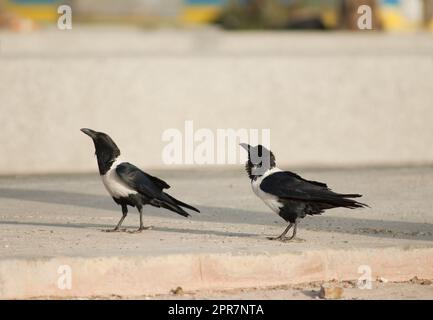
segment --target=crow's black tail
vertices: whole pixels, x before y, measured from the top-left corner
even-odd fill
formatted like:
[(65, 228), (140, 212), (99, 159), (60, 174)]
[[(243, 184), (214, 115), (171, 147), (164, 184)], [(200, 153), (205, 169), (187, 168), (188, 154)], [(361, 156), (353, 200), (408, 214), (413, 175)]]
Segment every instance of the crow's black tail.
[(200, 211), (196, 208), (192, 206), (182, 202), (173, 197), (166, 193), (165, 194), (178, 206), (180, 206), (197, 212), (200, 213)]
[(169, 210), (177, 213), (185, 217), (189, 217), (190, 215), (181, 208), (178, 206), (173, 205), (169, 203), (163, 202), (160, 206)]
[(157, 207), (161, 207), (177, 213), (185, 217), (188, 217), (189, 215), (182, 207), (184, 207), (197, 212), (201, 212), (199, 210), (191, 206), (176, 199), (168, 194), (164, 192), (162, 192), (160, 197), (157, 200), (156, 198), (151, 200), (150, 204)]
[(156, 207), (161, 207), (177, 213), (182, 216), (187, 217), (190, 215), (186, 212), (180, 207), (174, 203), (173, 202), (171, 199), (167, 198), (167, 202), (166, 200), (158, 199), (152, 199), (150, 202), (150, 204)]
[(368, 205), (354, 200), (348, 198), (358, 198), (363, 196), (359, 194), (336, 194), (339, 196), (338, 199), (335, 199), (336, 204), (338, 204), (338, 206), (344, 207), (352, 209), (356, 208), (369, 207)]

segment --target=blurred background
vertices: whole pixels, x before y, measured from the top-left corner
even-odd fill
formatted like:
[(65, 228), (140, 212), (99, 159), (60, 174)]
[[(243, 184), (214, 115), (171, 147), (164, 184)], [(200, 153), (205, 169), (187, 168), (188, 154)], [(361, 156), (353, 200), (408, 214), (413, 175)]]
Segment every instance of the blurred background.
[[(271, 129), (271, 145), (282, 167), (406, 166), (411, 165), (431, 165), (433, 161), (433, 92), (431, 82), (433, 71), (433, 0), (91, 0), (0, 0), (0, 175), (95, 171), (93, 147), (79, 129), (85, 127), (110, 133), (128, 159), (146, 168), (172, 169), (161, 161), (161, 152), (166, 143), (160, 138), (165, 129), (176, 128), (183, 132), (185, 120), (193, 120), (195, 129), (240, 128)], [(56, 9), (64, 3), (72, 7), (72, 30), (61, 30), (56, 26), (60, 15)], [(358, 30), (358, 7), (365, 4), (372, 8), (372, 30)]]
[(82, 0), (1, 0), (1, 22), (3, 27), (13, 30), (29, 30), (47, 25), (58, 20), (57, 7), (65, 3), (73, 8), (74, 22), (89, 23), (107, 23), (140, 25), (146, 27), (174, 26), (178, 27), (196, 24), (216, 24), (226, 29), (293, 29), (300, 30), (306, 29), (329, 30), (342, 29), (357, 30), (358, 6), (369, 5), (373, 11), (373, 25), (376, 30), (406, 30), (433, 29), (433, 0), (427, 0), (165, 0), (161, 1), (153, 0), (96, 0), (92, 1)]

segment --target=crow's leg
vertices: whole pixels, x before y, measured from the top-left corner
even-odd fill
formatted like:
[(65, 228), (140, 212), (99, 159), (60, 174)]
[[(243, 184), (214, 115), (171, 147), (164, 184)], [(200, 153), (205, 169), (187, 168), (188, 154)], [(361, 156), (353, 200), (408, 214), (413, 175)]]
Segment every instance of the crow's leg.
[(280, 240), (282, 241), (289, 242), (289, 241), (296, 242), (305, 242), (305, 240), (301, 239), (296, 237), (297, 230), (297, 226), (298, 224), (297, 219), (294, 224), (294, 227), (292, 235), (290, 238), (285, 238)]
[(295, 225), (295, 230), (296, 228), (296, 223), (294, 224), (294, 223), (290, 223), (288, 226), (283, 232), (280, 236), (276, 237), (268, 237), (269, 240), (278, 240), (282, 241), (286, 239), (288, 238), (284, 236), (288, 233), (287, 232), (293, 227), (291, 226)]
[(295, 239), (297, 231), (297, 224), (298, 224), (296, 220), (295, 221), (293, 232), (291, 237), (287, 239), (289, 241)]
[[(284, 242), (290, 242), (288, 241), (299, 242), (304, 242), (305, 240), (297, 238), (296, 237), (298, 221), (296, 219), (294, 223), (290, 223), (289, 225), (280, 236), (276, 237), (269, 237), (268, 239), (272, 240), (276, 240)], [(288, 232), (293, 226), (293, 232), (291, 236), (290, 237), (286, 237), (286, 235)]]
[(137, 208), (139, 212), (140, 218), (140, 226), (137, 230), (136, 232), (140, 232), (147, 229), (151, 229), (153, 227), (149, 226), (146, 226), (146, 228), (143, 224), (143, 221), (142, 206), (141, 206), (137, 207)]
[(103, 230), (106, 232), (116, 232), (121, 231), (120, 229), (121, 225), (126, 217), (128, 212), (128, 209), (126, 204), (122, 204), (122, 216), (115, 228), (113, 229)]

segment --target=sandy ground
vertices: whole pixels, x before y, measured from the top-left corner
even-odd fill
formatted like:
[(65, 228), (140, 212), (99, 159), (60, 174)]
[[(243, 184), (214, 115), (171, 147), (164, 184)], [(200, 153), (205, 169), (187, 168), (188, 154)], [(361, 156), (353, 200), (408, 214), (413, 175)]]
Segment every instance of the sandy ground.
[[(145, 223), (154, 227), (142, 233), (123, 232), (117, 233), (107, 233), (102, 231), (115, 225), (120, 217), (120, 209), (106, 193), (97, 174), (86, 175), (7, 177), (0, 178), (0, 259), (24, 258), (73, 257), (148, 256), (175, 254), (231, 253), (236, 254), (273, 254), (289, 252), (301, 253), (307, 250), (322, 249), (359, 249), (396, 247), (408, 250), (415, 248), (432, 248), (433, 238), (433, 217), (432, 213), (433, 171), (428, 167), (412, 168), (385, 168), (326, 170), (300, 169), (296, 171), (307, 178), (324, 181), (337, 192), (357, 192), (364, 195), (362, 201), (371, 205), (370, 209), (354, 210), (334, 209), (321, 216), (308, 217), (300, 223), (299, 236), (304, 242), (286, 243), (267, 241), (266, 236), (277, 235), (284, 229), (285, 223), (252, 194), (246, 174), (242, 170), (190, 171), (150, 171), (172, 185), (171, 194), (199, 208), (202, 212), (187, 219), (157, 208), (145, 207)], [(265, 299), (269, 298), (288, 299), (315, 299), (318, 286), (314, 284), (297, 287), (261, 289), (241, 291), (206, 292), (188, 293), (177, 297), (192, 299), (206, 298), (229, 299)], [(348, 286), (345, 290), (345, 299), (383, 298), (432, 298), (432, 285), (383, 283), (375, 285), (373, 290), (361, 290)], [(130, 232), (138, 228), (138, 214), (131, 210), (123, 226)], [(167, 299), (173, 295), (155, 297)]]
[[(320, 283), (317, 283), (274, 288), (248, 289), (225, 291), (208, 291), (192, 293), (185, 292), (181, 294), (174, 294), (149, 297), (134, 297), (134, 299), (203, 299), (230, 300), (265, 300), (269, 299), (282, 300), (318, 300), (323, 299), (319, 296), (320, 288)], [(396, 283), (388, 283), (374, 282), (371, 289), (361, 289), (357, 287), (356, 283), (343, 282), (339, 283), (333, 283), (330, 285), (343, 288), (342, 300), (360, 300), (413, 299), (420, 300), (424, 299), (433, 300), (433, 281), (426, 281), (419, 281)], [(116, 297), (120, 299), (126, 297)]]
[[(328, 300), (320, 295), (321, 286), (325, 285), (333, 288), (336, 287), (344, 289), (340, 299), (346, 300), (433, 300), (433, 280), (419, 279), (415, 278), (410, 281), (404, 282), (398, 282), (376, 281), (372, 282), (371, 289), (363, 288), (359, 288), (356, 281), (335, 282), (322, 282), (264, 288), (251, 288), (245, 289), (196, 291), (196, 292), (185, 291), (180, 287), (174, 288), (170, 294), (162, 295), (126, 296), (116, 295), (104, 296), (81, 297), (77, 299), (104, 299), (147, 300), (270, 300)], [(53, 299), (53, 297), (43, 297), (39, 299)]]
[[(290, 244), (270, 242), (265, 237), (279, 234), (285, 228), (285, 223), (252, 194), (247, 177), (241, 170), (234, 171), (150, 172), (164, 179), (172, 185), (171, 194), (199, 208), (202, 212), (187, 219), (167, 211), (145, 206), (144, 213), (145, 224), (152, 225), (154, 229), (138, 234), (126, 232), (113, 234), (100, 231), (113, 227), (121, 216), (120, 209), (107, 194), (97, 175), (65, 176), (6, 177), (0, 179), (0, 257), (52, 257), (61, 255), (72, 256), (123, 255), (166, 253), (223, 252), (249, 253), (276, 252), (317, 248), (340, 248), (397, 246), (431, 246), (433, 238), (433, 217), (431, 213), (433, 184), (432, 168), (426, 168), (334, 170), (297, 170), (305, 177), (327, 182), (335, 191), (360, 193), (365, 196), (361, 200), (370, 205), (371, 209), (354, 210), (334, 209), (321, 216), (308, 217), (301, 222), (298, 236), (308, 241)], [(135, 210), (131, 210), (123, 226), (131, 231), (138, 227), (138, 215)]]

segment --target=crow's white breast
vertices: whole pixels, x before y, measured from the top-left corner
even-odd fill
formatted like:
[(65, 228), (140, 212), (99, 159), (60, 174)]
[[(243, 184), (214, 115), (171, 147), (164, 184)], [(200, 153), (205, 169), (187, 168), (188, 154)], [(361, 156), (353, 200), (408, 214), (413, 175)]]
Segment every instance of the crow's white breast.
[(278, 197), (274, 195), (264, 192), (260, 187), (260, 185), (263, 180), (263, 179), (276, 172), (278, 172), (283, 171), (280, 169), (276, 167), (272, 169), (267, 171), (261, 176), (254, 180), (252, 180), (251, 185), (254, 193), (272, 210), (276, 213), (278, 214), (280, 210), (280, 209), (283, 205), (278, 201)]
[(101, 176), (103, 183), (105, 187), (111, 196), (118, 199), (122, 197), (127, 197), (132, 194), (136, 194), (138, 192), (131, 188), (124, 183), (117, 174), (116, 169), (117, 165), (118, 165), (124, 161), (116, 160), (112, 165), (110, 169), (105, 174)]

